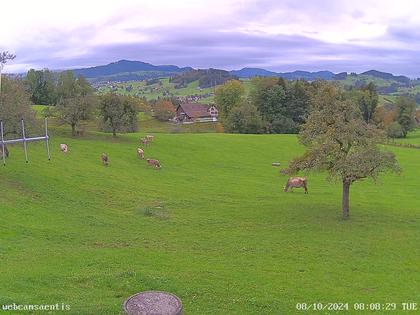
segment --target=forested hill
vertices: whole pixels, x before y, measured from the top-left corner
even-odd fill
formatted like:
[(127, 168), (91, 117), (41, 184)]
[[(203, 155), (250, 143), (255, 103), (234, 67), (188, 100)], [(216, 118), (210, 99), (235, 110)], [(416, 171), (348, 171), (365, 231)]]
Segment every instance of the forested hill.
[(175, 87), (178, 88), (186, 87), (190, 82), (198, 81), (198, 87), (203, 88), (213, 87), (224, 83), (229, 80), (236, 79), (239, 78), (224, 70), (212, 69), (200, 69), (198, 70), (193, 70), (179, 74), (171, 78), (170, 82), (175, 84)]
[[(312, 72), (307, 71), (277, 72), (259, 68), (245, 68), (229, 71), (218, 69), (194, 69), (190, 67), (181, 67), (174, 65), (154, 65), (149, 63), (138, 61), (122, 60), (105, 65), (73, 70), (76, 76), (83, 75), (96, 87), (109, 86), (112, 90), (115, 83), (128, 84), (128, 88), (136, 81), (147, 81), (152, 94), (156, 94), (149, 82), (165, 81), (172, 88), (179, 92), (184, 88), (194, 94), (200, 93), (205, 90), (204, 94), (208, 94), (207, 89), (220, 85), (229, 80), (234, 79), (248, 80), (254, 77), (280, 77), (290, 80), (303, 79), (307, 81), (312, 81), (317, 79), (328, 80), (333, 80), (345, 88), (361, 87), (371, 82), (375, 84), (379, 94), (387, 97), (383, 100), (387, 103), (393, 103), (397, 95), (411, 95), (420, 104), (420, 79), (411, 79), (405, 76), (375, 70), (371, 70), (359, 73), (349, 72), (334, 73), (328, 70)], [(171, 89), (166, 89), (161, 95), (171, 94)], [(162, 84), (156, 88), (167, 87), (167, 84)], [(195, 90), (190, 90), (193, 83)]]
[(257, 76), (261, 76), (280, 77), (291, 80), (302, 79), (308, 80), (310, 81), (318, 79), (330, 80), (334, 78), (334, 73), (330, 71), (322, 71), (312, 72), (304, 71), (282, 72), (274, 72), (259, 68), (244, 68), (240, 70), (235, 70), (231, 71), (231, 74), (235, 75), (241, 78), (249, 78)]
[(118, 81), (141, 80), (159, 77), (167, 77), (187, 71), (193, 70), (191, 67), (187, 67), (181, 68), (174, 65), (162, 65), (158, 66), (139, 61), (121, 60), (110, 64), (86, 68), (74, 69), (73, 71), (77, 76), (81, 75), (93, 81)]

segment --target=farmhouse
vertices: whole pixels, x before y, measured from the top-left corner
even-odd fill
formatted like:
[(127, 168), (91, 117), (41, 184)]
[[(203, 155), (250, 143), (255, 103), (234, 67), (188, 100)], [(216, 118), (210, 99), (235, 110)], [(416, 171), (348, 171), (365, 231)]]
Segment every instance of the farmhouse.
[(218, 110), (214, 105), (208, 106), (202, 104), (192, 103), (185, 103), (187, 104), (182, 104), (177, 107), (175, 121), (182, 123), (205, 122), (217, 121), (218, 114)]

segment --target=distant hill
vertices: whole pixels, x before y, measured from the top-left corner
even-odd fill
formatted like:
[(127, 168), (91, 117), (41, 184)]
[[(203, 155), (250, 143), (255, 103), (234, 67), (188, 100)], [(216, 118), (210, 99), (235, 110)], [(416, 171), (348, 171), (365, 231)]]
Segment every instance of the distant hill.
[(243, 68), (240, 70), (234, 70), (230, 71), (231, 74), (236, 76), (240, 78), (249, 78), (257, 76), (278, 76), (278, 73), (270, 71), (264, 69), (256, 68)]
[(298, 79), (313, 80), (318, 79), (331, 80), (336, 75), (332, 72), (328, 71), (324, 71), (312, 72), (305, 71), (283, 72), (285, 73), (269, 71), (264, 69), (258, 68), (244, 68), (240, 70), (234, 70), (230, 72), (230, 73), (239, 77), (240, 78), (249, 78), (257, 76), (262, 76), (281, 77), (285, 79), (294, 80)]
[(175, 84), (175, 88), (179, 88), (186, 87), (190, 83), (194, 81), (198, 81), (199, 88), (204, 88), (213, 87), (224, 83), (229, 80), (238, 79), (238, 77), (225, 70), (214, 69), (210, 68), (211, 69), (201, 69), (184, 72), (175, 76), (170, 79), (170, 82)]
[(420, 100), (420, 80), (412, 80), (405, 76), (375, 70), (371, 70), (357, 74), (353, 73), (342, 72), (336, 74), (330, 71), (320, 71), (314, 72), (304, 71), (282, 72), (275, 72), (260, 68), (256, 68), (246, 67), (239, 70), (228, 71), (217, 69), (194, 69), (191, 67), (179, 67), (175, 65), (156, 65), (139, 61), (121, 60), (110, 64), (73, 70), (76, 76), (82, 75), (94, 84), (95, 87), (112, 84), (116, 82), (143, 81), (147, 80), (151, 82), (157, 79), (162, 80), (168, 78), (174, 89), (184, 89), (193, 82), (197, 81), (197, 89), (203, 89), (216, 86), (222, 84), (228, 80), (235, 79), (248, 79), (256, 76), (271, 77), (280, 77), (290, 80), (304, 79), (310, 81), (318, 79), (329, 80), (334, 80), (344, 88), (359, 87), (371, 82), (375, 84), (379, 93), (383, 95), (411, 95)]
[(172, 65), (164, 65), (156, 66), (148, 63), (137, 61), (121, 60), (116, 62), (105, 65), (98, 66), (73, 70), (74, 74), (78, 76), (82, 75), (88, 79), (96, 81), (100, 80), (107, 81), (105, 80), (116, 81), (141, 80), (159, 77), (166, 77), (183, 72), (192, 70), (191, 66), (182, 68)]
[(363, 75), (368, 75), (386, 80), (391, 80), (407, 84), (408, 83), (411, 81), (408, 77), (400, 75), (401, 76), (396, 76), (390, 73), (383, 72), (375, 70), (371, 70), (361, 73)]

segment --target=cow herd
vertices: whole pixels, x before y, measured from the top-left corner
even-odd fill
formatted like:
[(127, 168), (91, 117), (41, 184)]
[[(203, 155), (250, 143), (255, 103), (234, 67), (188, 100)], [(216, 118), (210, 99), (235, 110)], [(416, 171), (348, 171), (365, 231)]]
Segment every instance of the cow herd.
[[(145, 147), (149, 146), (152, 141), (154, 140), (154, 136), (152, 135), (148, 135), (143, 138), (140, 139), (140, 144), (141, 144)], [(148, 165), (152, 166), (156, 169), (161, 169), (161, 165), (158, 159), (148, 159), (150, 158), (146, 159)], [(107, 153), (103, 153), (99, 156), (101, 161), (104, 166), (109, 166), (109, 158)], [(136, 152), (139, 159), (145, 159), (145, 150), (139, 147), (138, 147)], [(67, 144), (60, 144), (60, 151), (66, 154), (70, 151)]]
[[(284, 192), (292, 191), (293, 188), (304, 188), (306, 194), (308, 193), (307, 184), (307, 178), (303, 177), (289, 177), (284, 188)], [(140, 144), (142, 144), (144, 148), (139, 147), (137, 148), (136, 152), (138, 158), (143, 160), (145, 159), (145, 147), (148, 147), (153, 140), (154, 140), (154, 136), (148, 135), (140, 139)], [(147, 164), (157, 169), (161, 169), (161, 165), (159, 161), (160, 160), (147, 158), (146, 160)], [(102, 153), (100, 157), (101, 161), (104, 166), (109, 166), (109, 158), (106, 153)], [(66, 154), (70, 151), (67, 144), (60, 144), (60, 151)], [(280, 166), (280, 163), (276, 162), (277, 163), (272, 163), (272, 166)], [(8, 151), (4, 152), (8, 155)]]

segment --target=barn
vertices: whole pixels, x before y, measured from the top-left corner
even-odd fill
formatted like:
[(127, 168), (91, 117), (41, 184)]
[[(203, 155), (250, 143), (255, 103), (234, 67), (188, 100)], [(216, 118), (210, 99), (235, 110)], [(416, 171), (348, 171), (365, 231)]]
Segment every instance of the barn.
[(180, 123), (208, 122), (216, 122), (218, 117), (218, 112), (217, 108), (213, 105), (210, 106), (196, 103), (185, 103), (187, 104), (182, 104), (177, 107), (175, 120)]

